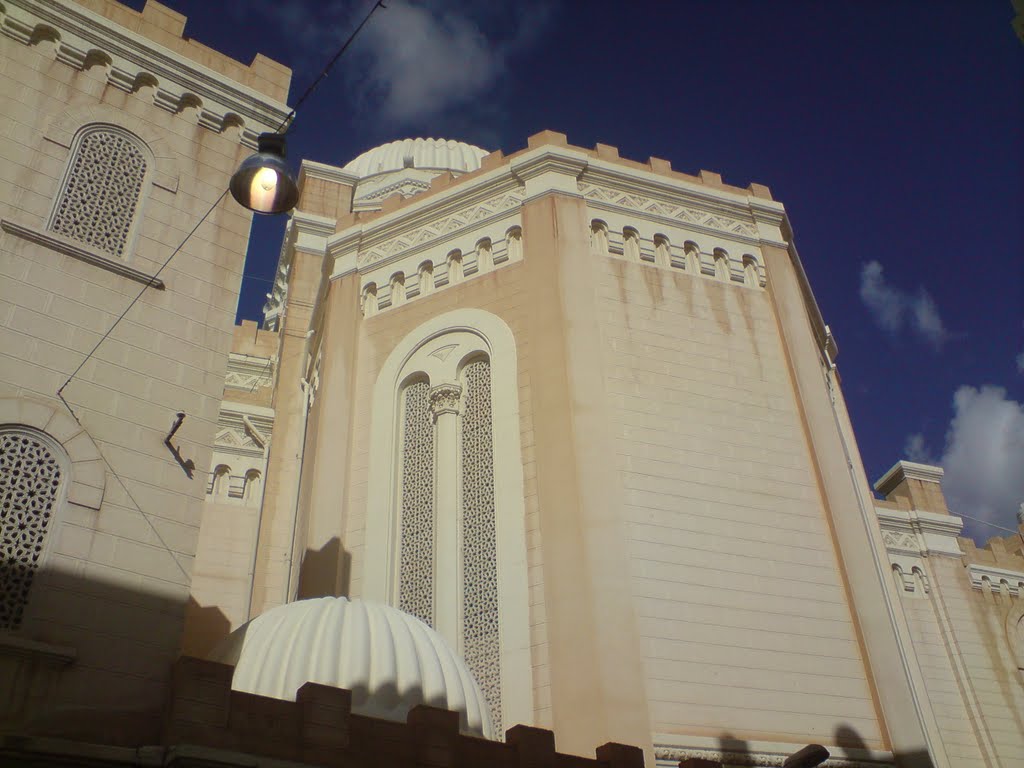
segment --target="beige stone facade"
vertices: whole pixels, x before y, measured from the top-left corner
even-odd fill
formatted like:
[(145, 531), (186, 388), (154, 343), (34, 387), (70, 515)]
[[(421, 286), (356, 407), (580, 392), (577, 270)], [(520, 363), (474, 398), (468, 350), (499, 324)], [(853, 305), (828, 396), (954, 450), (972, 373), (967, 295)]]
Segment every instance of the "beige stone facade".
[[(259, 131), (269, 130), (283, 119), (290, 71), (261, 56), (247, 66), (182, 37), (184, 17), (153, 1), (140, 14), (112, 1), (17, 0), (0, 4), (0, 176), (0, 425), (36, 445), (41, 440), (56, 462), (70, 468), (71, 484), (64, 474), (37, 553), (37, 539), (16, 544), (5, 520), (4, 568), (34, 570), (30, 599), (19, 617), (14, 584), (5, 579), (6, 628), (17, 632), (0, 643), (3, 716), (6, 730), (33, 717), (72, 721), (58, 711), (114, 709), (140, 713), (145, 722), (129, 728), (154, 739), (169, 666), (179, 652), (200, 530), (229, 352), (251, 213), (223, 199), (62, 392), (73, 414), (57, 398), (58, 390), (225, 189), (228, 179)], [(172, 443), (178, 457), (164, 442), (179, 410), (187, 415)], [(97, 179), (117, 166), (126, 169), (123, 186)], [(23, 512), (5, 505), (4, 516)]]
[[(250, 215), (223, 200), (63, 391), (70, 412), (55, 393), (218, 196), (256, 136), (284, 117), (289, 71), (262, 57), (245, 67), (182, 37), (184, 18), (151, 0), (140, 15), (109, 0), (15, 0), (2, 5), (3, 119), (0, 201), (0, 436), (6, 452), (36, 463), (34, 494), (48, 504), (38, 557), (18, 551), (26, 599), (4, 596), (11, 623), (0, 636), (0, 680), (10, 679), (0, 730), (102, 744), (165, 746), (190, 738), (209, 746), (327, 766), (379, 749), (385, 732), (419, 745), (425, 737), (414, 708), (407, 726), (375, 726), (312, 684), (293, 706), (227, 690), (229, 668), (185, 659), (169, 683), (176, 656), (223, 658), (267, 612), (309, 598), (339, 596), (393, 605), (429, 624), (474, 674), (492, 724), (516, 749), (450, 748), (442, 765), (525, 758), (526, 735), (552, 730), (560, 752), (637, 763), (613, 743), (640, 746), (648, 766), (703, 760), (730, 765), (777, 765), (806, 743), (827, 745), (837, 766), (1023, 766), (1024, 558), (1020, 536), (974, 547), (944, 503), (939, 469), (901, 462), (871, 490), (863, 469), (834, 364), (838, 351), (805, 277), (785, 209), (763, 185), (730, 186), (715, 173), (681, 174), (663, 160), (630, 161), (605, 144), (588, 150), (546, 131), (509, 156), (439, 139), (394, 142), (338, 168), (306, 160), (263, 325), (233, 324)], [(135, 207), (89, 208), (86, 160), (124, 167)], [(260, 663), (317, 667), (317, 631), (290, 624), (288, 647)], [(327, 709), (359, 738), (323, 726)], [(291, 722), (287, 737), (252, 723)]]

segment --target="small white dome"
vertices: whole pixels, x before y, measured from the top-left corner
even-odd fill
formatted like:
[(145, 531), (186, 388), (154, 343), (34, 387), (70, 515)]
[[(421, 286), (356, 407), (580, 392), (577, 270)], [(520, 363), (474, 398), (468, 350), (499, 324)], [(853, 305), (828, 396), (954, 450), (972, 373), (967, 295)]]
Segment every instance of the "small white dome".
[(367, 151), (345, 165), (343, 169), (364, 178), (405, 168), (448, 170), (459, 172), (466, 172), (478, 169), (482, 158), (487, 155), (488, 151), (472, 145), (452, 140), (425, 138), (417, 138), (390, 142)]
[(308, 681), (353, 691), (352, 712), (404, 723), (408, 711), (419, 703), (460, 712), (460, 731), (494, 738), (488, 706), (468, 667), (438, 633), (416, 618), (390, 606), (342, 597), (326, 597), (298, 601), (274, 608), (233, 632), (217, 654), (217, 660), (235, 664), (232, 689), (258, 695), (294, 701), (299, 688)]

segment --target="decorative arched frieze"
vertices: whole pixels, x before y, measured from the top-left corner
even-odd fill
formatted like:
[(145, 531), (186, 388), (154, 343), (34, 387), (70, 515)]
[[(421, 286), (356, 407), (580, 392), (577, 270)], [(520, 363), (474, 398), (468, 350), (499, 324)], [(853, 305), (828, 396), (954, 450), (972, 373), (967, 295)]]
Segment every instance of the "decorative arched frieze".
[(71, 151), (76, 138), (84, 128), (103, 125), (116, 127), (139, 138), (152, 155), (153, 169), (151, 184), (172, 192), (177, 192), (180, 173), (178, 155), (170, 147), (163, 133), (151, 123), (106, 104), (96, 104), (84, 107), (68, 108), (54, 115), (42, 132), (43, 138)]
[[(371, 411), (371, 446), (362, 580), (364, 597), (396, 605), (399, 598), (400, 508), (400, 488), (404, 488), (400, 441), (405, 432), (403, 396), (409, 385), (420, 381), (433, 408), (437, 431), (437, 483), (431, 498), (448, 499), (452, 491), (445, 474), (467, 459), (456, 460), (439, 446), (454, 435), (441, 432), (464, 417), (466, 405), (473, 407), (471, 390), (485, 380), (483, 371), (472, 366), (486, 360), (491, 428), (493, 475), (495, 574), (500, 618), (498, 634), (500, 648), (501, 714), (505, 722), (532, 722), (533, 715), (525, 529), (525, 512), (520, 435), (516, 349), (512, 332), (499, 317), (479, 309), (460, 309), (431, 319), (406, 336), (389, 354), (376, 380)], [(455, 548), (457, 525), (449, 504), (439, 501), (434, 556), (437, 594), (458, 588), (459, 549)], [(459, 631), (453, 631), (451, 616), (431, 615), (435, 625), (461, 652), (466, 650), (466, 640)], [(449, 610), (463, 599), (461, 595), (452, 600), (437, 598), (434, 610)]]
[(626, 191), (580, 179), (576, 186), (589, 205), (599, 209), (620, 210), (627, 214), (642, 214), (653, 221), (658, 220), (666, 223), (681, 224), (716, 233), (724, 233), (755, 241), (758, 237), (757, 226), (751, 221), (742, 220), (750, 213), (737, 212), (729, 214), (701, 209), (692, 204), (668, 195), (640, 194), (633, 190)]
[(91, 17), (75, 12), (53, 14), (44, 3), (38, 9), (13, 6), (4, 11), (0, 23), (0, 32), (29, 46), (48, 46), (47, 52), (58, 61), (79, 70), (88, 69), (100, 63), (105, 67), (107, 83), (131, 94), (157, 80), (160, 86), (147, 89), (144, 95), (156, 105), (172, 112), (178, 112), (178, 103), (184, 94), (198, 93), (208, 105), (200, 117), (200, 124), (219, 132), (223, 130), (225, 114), (236, 113), (245, 121), (245, 127), (240, 133), (242, 143), (255, 148), (259, 132), (275, 130), (282, 123), (289, 111), (286, 105), (276, 101), (242, 83), (235, 82), (184, 56), (168, 57), (163, 49), (144, 36), (103, 19)]
[(66, 499), (70, 503), (95, 510), (101, 507), (106, 485), (106, 468), (96, 446), (88, 434), (63, 406), (25, 398), (0, 398), (0, 426), (22, 426), (31, 428), (50, 437), (59, 444), (69, 458), (69, 474)]

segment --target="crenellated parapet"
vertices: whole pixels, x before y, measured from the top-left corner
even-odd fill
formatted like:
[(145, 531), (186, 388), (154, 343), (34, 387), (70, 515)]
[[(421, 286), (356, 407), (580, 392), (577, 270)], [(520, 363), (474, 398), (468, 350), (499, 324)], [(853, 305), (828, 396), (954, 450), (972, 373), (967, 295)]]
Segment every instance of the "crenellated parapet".
[(0, 32), (24, 44), (48, 52), (57, 61), (78, 70), (101, 69), (109, 86), (146, 97), (156, 106), (218, 133), (236, 132), (239, 142), (255, 148), (258, 133), (276, 130), (290, 111), (285, 103), (291, 74), (289, 69), (259, 54), (248, 66), (182, 36), (186, 18), (151, 0), (140, 14), (111, 0), (76, 3), (65, 0), (10, 0), (0, 7)]
[(185, 656), (176, 662), (163, 730), (164, 749), (184, 744), (200, 747), (208, 759), (216, 755), (219, 765), (252, 765), (252, 755), (324, 766), (374, 765), (383, 766), (431, 766), (435, 768), (515, 765), (573, 766), (579, 768), (642, 768), (644, 762), (641, 748), (612, 743), (597, 748), (595, 758), (573, 757), (556, 752), (554, 734), (547, 730), (519, 725), (507, 730), (504, 743), (459, 734), (459, 713), (420, 705), (411, 709), (404, 724), (352, 713), (352, 691), (311, 683), (299, 687), (295, 701), (278, 700), (231, 690), (234, 667)]
[[(357, 190), (352, 212), (322, 222), (299, 207), (281, 255), (278, 279), (266, 306), (266, 327), (274, 327), (286, 297), (290, 252), (303, 245), (327, 256), (330, 279), (359, 274), (360, 309), (365, 317), (393, 309), (428, 294), (521, 261), (529, 234), (523, 232), (521, 207), (540, 195), (557, 193), (586, 201), (594, 252), (749, 288), (764, 288), (767, 278), (762, 249), (765, 245), (788, 248), (784, 209), (761, 184), (742, 189), (723, 183), (719, 175), (705, 171), (696, 176), (673, 171), (669, 162), (652, 157), (646, 164), (619, 158), (616, 148), (599, 145), (592, 150), (570, 145), (562, 134), (546, 131), (529, 138), (527, 148), (507, 156), (496, 151), (450, 170), (428, 167), (430, 161), (412, 152), (403, 170), (392, 144), (364, 154), (372, 160), (382, 152), (377, 175), (369, 177), (382, 181), (370, 197), (358, 198), (364, 167), (350, 164), (332, 175), (333, 183)], [(325, 178), (324, 166), (313, 169), (317, 178)], [(420, 140), (448, 147), (440, 140)]]

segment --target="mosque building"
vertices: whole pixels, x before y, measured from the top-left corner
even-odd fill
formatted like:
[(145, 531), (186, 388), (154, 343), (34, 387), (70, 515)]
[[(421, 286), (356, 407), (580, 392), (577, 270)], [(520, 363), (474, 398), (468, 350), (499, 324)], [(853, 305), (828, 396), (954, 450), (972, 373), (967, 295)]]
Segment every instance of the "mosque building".
[(113, 0), (0, 0), (0, 274), (0, 536), (0, 765), (337, 766), (779, 766), (808, 743), (825, 746), (830, 767), (1024, 767), (1024, 533), (975, 546), (944, 501), (941, 468), (901, 461), (872, 486), (865, 475), (836, 366), (838, 349), (804, 272), (784, 205), (764, 185), (732, 186), (714, 172), (680, 173), (663, 159), (628, 160), (607, 144), (585, 149), (548, 130), (509, 155), (446, 139), (413, 138), (374, 147), (340, 168), (305, 159), (263, 322), (233, 324), (252, 215), (230, 200), (218, 202), (235, 168), (288, 113), (289, 69), (260, 55), (246, 66), (183, 36), (185, 17), (152, 0), (138, 13)]

